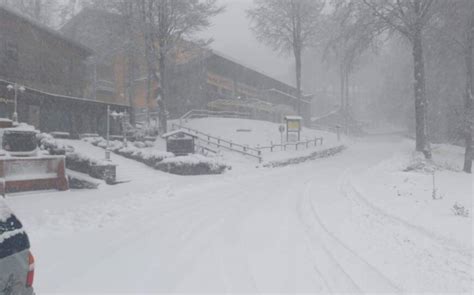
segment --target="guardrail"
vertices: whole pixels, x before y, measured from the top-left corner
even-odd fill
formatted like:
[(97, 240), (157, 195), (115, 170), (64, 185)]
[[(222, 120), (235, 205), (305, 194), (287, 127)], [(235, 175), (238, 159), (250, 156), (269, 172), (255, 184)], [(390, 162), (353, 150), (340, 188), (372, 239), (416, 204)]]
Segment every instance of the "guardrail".
[(172, 126), (173, 129), (183, 129), (188, 131), (198, 136), (198, 139), (208, 145), (212, 145), (218, 148), (223, 148), (230, 151), (242, 154), (243, 155), (252, 157), (258, 159), (260, 163), (262, 160), (262, 154), (261, 150), (244, 145), (239, 144), (235, 143), (230, 140), (223, 139), (219, 137), (216, 137), (211, 135), (188, 127), (173, 123)]
[(322, 137), (318, 137), (313, 139), (305, 141), (293, 142), (289, 142), (281, 144), (273, 144), (273, 143), (269, 146), (257, 147), (258, 150), (270, 150), (270, 152), (274, 152), (276, 149), (280, 148), (281, 151), (286, 151), (288, 147), (293, 146), (294, 146), (295, 150), (298, 150), (298, 146), (302, 146), (308, 149), (312, 144), (314, 147), (317, 146), (318, 142), (322, 145), (323, 145), (323, 139)]

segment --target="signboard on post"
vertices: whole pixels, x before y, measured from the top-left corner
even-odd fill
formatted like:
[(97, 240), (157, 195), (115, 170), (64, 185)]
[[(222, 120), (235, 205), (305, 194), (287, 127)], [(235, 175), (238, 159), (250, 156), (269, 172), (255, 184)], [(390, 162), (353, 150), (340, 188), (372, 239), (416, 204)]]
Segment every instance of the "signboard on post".
[[(300, 141), (301, 136), (302, 122), (303, 118), (299, 116), (286, 116), (285, 119), (286, 123), (287, 137), (287, 141)], [(297, 135), (297, 137), (295, 136), (290, 136), (290, 134)]]

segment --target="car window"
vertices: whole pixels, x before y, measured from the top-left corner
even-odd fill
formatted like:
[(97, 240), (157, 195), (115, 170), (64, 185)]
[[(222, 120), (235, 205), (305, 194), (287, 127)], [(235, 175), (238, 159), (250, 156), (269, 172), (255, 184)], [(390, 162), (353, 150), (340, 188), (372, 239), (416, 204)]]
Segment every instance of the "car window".
[(29, 241), (21, 223), (14, 215), (10, 215), (9, 217), (5, 218), (0, 218), (0, 259), (14, 254), (20, 252), (29, 248)]

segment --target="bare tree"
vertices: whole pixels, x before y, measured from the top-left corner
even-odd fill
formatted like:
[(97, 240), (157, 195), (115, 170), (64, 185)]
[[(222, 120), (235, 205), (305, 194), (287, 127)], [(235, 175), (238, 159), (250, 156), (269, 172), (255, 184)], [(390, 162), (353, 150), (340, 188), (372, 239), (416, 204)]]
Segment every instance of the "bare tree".
[(271, 47), (275, 50), (286, 54), (293, 53), (295, 61), (296, 73), (296, 83), (298, 95), (298, 113), (301, 113), (301, 99), (302, 53), (313, 41), (317, 33), (320, 24), (321, 14), (324, 7), (324, 1), (316, 0), (255, 0), (255, 7), (246, 12), (252, 23), (251, 27), (259, 40)]
[(377, 20), (370, 16), (370, 12), (360, 1), (348, 0), (335, 0), (332, 2), (333, 12), (324, 20), (324, 49), (323, 58), (327, 61), (336, 61), (339, 67), (341, 112), (345, 119), (345, 124), (346, 133), (349, 126), (350, 108), (350, 89), (349, 85), (351, 75), (354, 71), (362, 54), (371, 47), (376, 48), (374, 41), (380, 32), (380, 25), (377, 24)]
[(434, 11), (436, 11), (433, 6), (439, 1), (435, 0), (388, 0), (384, 1), (372, 0), (363, 0), (364, 3), (371, 9), (375, 16), (382, 20), (389, 29), (396, 31), (406, 38), (411, 44), (414, 63), (414, 78), (416, 131), (416, 150), (424, 153), (426, 158), (431, 158), (431, 153), (429, 145), (427, 130), (427, 114), (428, 102), (426, 94), (426, 86), (424, 53), (423, 42), (423, 35), (428, 23), (432, 17)]
[[(145, 40), (145, 52), (148, 66), (149, 84), (153, 79), (160, 84), (160, 91), (158, 99), (160, 124), (161, 132), (167, 132), (167, 79), (168, 55), (180, 40), (187, 38), (191, 38), (198, 32), (204, 29), (210, 25), (210, 18), (220, 13), (224, 9), (217, 5), (215, 0), (141, 0), (137, 2), (139, 13), (139, 19), (142, 25), (143, 33)], [(151, 92), (150, 90), (147, 97), (150, 98)]]
[(433, 24), (430, 28), (434, 30), (433, 34), (449, 44), (464, 60), (465, 70), (464, 115), (464, 123), (463, 130), (465, 141), (465, 146), (464, 171), (468, 173), (472, 173), (472, 163), (473, 151), (472, 149), (473, 139), (472, 135), (473, 131), (473, 106), (474, 84), (474, 59), (473, 55), (474, 41), (474, 1), (470, 0), (454, 0), (444, 3), (443, 10), (440, 10), (440, 21)]
[(11, 8), (41, 24), (49, 26), (53, 26), (55, 22), (56, 12), (59, 5), (58, 1), (52, 0), (1, 0), (0, 3), (1, 4)]

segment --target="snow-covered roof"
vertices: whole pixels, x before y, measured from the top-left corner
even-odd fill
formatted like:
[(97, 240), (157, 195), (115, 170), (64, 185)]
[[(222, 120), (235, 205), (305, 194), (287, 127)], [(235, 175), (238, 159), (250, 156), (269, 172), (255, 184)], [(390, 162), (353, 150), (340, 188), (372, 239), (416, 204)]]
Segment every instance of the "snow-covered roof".
[(285, 116), (285, 119), (288, 120), (302, 120), (304, 119), (300, 116)]
[(181, 134), (185, 134), (192, 137), (197, 138), (197, 136), (196, 135), (189, 132), (183, 129), (179, 129), (172, 131), (164, 134), (163, 133), (162, 138), (167, 138), (174, 135)]
[(89, 56), (93, 53), (91, 49), (74, 40), (71, 39), (63, 35), (59, 32), (44, 25), (12, 9), (3, 4), (0, 4), (0, 11), (2, 11), (29, 24), (39, 30), (44, 32), (48, 34), (56, 39), (73, 46), (78, 49), (80, 49), (85, 56)]

